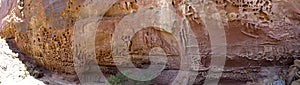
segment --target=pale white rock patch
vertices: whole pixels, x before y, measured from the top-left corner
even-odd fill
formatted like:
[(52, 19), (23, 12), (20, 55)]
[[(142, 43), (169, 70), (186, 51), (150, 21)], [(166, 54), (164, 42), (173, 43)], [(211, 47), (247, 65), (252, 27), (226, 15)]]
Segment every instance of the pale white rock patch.
[(10, 50), (8, 45), (5, 40), (0, 37), (0, 85), (45, 85), (43, 82), (36, 79), (32, 76), (31, 77), (29, 73), (26, 69), (25, 64), (22, 63), (18, 58), (18, 54), (12, 52), (12, 50)]

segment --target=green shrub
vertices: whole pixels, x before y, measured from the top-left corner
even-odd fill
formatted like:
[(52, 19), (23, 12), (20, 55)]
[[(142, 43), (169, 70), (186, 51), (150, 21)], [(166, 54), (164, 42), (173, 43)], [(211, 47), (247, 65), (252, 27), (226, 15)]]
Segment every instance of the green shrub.
[(154, 80), (148, 81), (139, 81), (131, 79), (127, 77), (121, 73), (117, 73), (116, 75), (111, 76), (106, 80), (106, 84), (109, 85), (109, 84), (114, 85), (148, 85)]

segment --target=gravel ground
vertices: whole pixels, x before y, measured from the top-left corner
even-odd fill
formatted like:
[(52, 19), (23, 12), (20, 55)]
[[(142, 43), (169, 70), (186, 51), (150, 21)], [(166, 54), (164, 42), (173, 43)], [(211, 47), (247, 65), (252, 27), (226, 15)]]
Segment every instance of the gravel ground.
[(32, 76), (31, 77), (29, 73), (26, 69), (25, 65), (19, 60), (18, 55), (18, 54), (12, 52), (12, 50), (10, 50), (8, 45), (5, 40), (0, 37), (0, 85), (45, 85), (43, 82), (36, 79)]

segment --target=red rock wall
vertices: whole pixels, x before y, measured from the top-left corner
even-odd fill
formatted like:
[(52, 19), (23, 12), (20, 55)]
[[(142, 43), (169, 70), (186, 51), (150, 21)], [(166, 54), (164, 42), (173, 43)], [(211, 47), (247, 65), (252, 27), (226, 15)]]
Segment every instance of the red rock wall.
[[(227, 59), (225, 69), (231, 73), (241, 74), (240, 70), (247, 69), (256, 69), (261, 70), (261, 67), (269, 67), (278, 66), (284, 68), (293, 61), (292, 59), (299, 56), (299, 29), (300, 11), (299, 6), (300, 2), (296, 0), (287, 1), (281, 0), (253, 0), (258, 2), (252, 2), (245, 0), (241, 2), (234, 0), (213, 0), (216, 5), (222, 20), (226, 34), (227, 44)], [(54, 72), (76, 75), (73, 66), (73, 59), (71, 49), (71, 42), (73, 27), (78, 18), (79, 12), (83, 5), (84, 0), (29, 0), (9, 1), (2, 1), (0, 18), (3, 19), (1, 25), (1, 36), (14, 39), (21, 50), (25, 52), (37, 61), (41, 65)], [(162, 6), (155, 0), (119, 0), (118, 3), (114, 4), (105, 14), (96, 31), (96, 37), (95, 41), (96, 45), (96, 54), (98, 61), (101, 66), (114, 66), (111, 44), (113, 32), (123, 30), (115, 30), (115, 27), (124, 16), (135, 13), (141, 8), (148, 8), (150, 9)], [(133, 54), (147, 54), (151, 48), (159, 46), (163, 48), (168, 55), (169, 61), (166, 69), (171, 70), (178, 70), (180, 63), (179, 53), (179, 49), (174, 43), (175, 39), (170, 33), (159, 30), (155, 27), (148, 27), (136, 33), (132, 39), (130, 49)], [(173, 10), (181, 17), (186, 17), (192, 30), (196, 35), (201, 55), (201, 64), (206, 67), (210, 67), (210, 60), (211, 52), (209, 35), (202, 20), (198, 9), (200, 4), (195, 1), (172, 0), (172, 4)], [(149, 60), (145, 58), (134, 58), (135, 66), (142, 67), (149, 64)], [(151, 37), (143, 36), (146, 34)], [(238, 70), (236, 73), (232, 70)], [(223, 77), (227, 77), (225, 73)]]

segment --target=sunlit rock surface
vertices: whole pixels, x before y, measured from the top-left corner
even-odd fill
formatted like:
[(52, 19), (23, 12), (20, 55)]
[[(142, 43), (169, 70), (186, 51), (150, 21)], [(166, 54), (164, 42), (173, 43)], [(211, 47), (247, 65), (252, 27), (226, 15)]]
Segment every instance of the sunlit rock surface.
[[(227, 47), (227, 60), (222, 78), (225, 80), (246, 82), (247, 81), (259, 81), (264, 79), (258, 79), (258, 77), (272, 77), (276, 75), (284, 76), (285, 71), (295, 58), (299, 57), (300, 19), (300, 1), (296, 0), (212, 0), (211, 2), (216, 5), (226, 33)], [(0, 16), (1, 36), (14, 39), (19, 48), (30, 56), (41, 65), (51, 71), (63, 74), (72, 75), (76, 74), (73, 67), (73, 58), (71, 50), (72, 40), (71, 42), (74, 25), (77, 20), (80, 11), (89, 12), (85, 10), (79, 10), (84, 7), (83, 2), (86, 0), (1, 0)], [(103, 68), (102, 71), (108, 74), (116, 73), (113, 67), (110, 67), (115, 65), (112, 58), (112, 53), (111, 42), (114, 31), (123, 31), (121, 30), (115, 30), (116, 25), (126, 16), (137, 12), (143, 8), (150, 9), (157, 8), (164, 5), (156, 0), (118, 0), (105, 14), (96, 31), (95, 46), (95, 50), (99, 65)], [(169, 82), (177, 75), (171, 75), (176, 73), (180, 65), (179, 49), (172, 34), (167, 31), (160, 30), (154, 27), (148, 27), (136, 33), (131, 40), (130, 52), (133, 54), (147, 54), (154, 47), (161, 47), (168, 55), (169, 60), (167, 64), (166, 69), (161, 76), (156, 79)], [(211, 53), (209, 36), (219, 34), (208, 34), (202, 19), (201, 6), (202, 0), (165, 0), (170, 3), (168, 6), (181, 17), (186, 19), (189, 23), (189, 25), (196, 37), (201, 54), (199, 54), (200, 60), (197, 60), (202, 66), (208, 68), (210, 65)], [(150, 64), (148, 58), (138, 57), (132, 59), (134, 64), (138, 67), (145, 67)], [(202, 71), (199, 75), (199, 82), (207, 73)], [(130, 23), (133, 24), (140, 24), (138, 23)]]
[(21, 85), (28, 84), (41, 85), (45, 85), (43, 82), (36, 79), (32, 76), (30, 75), (25, 66), (25, 64), (21, 63), (23, 62), (19, 60), (18, 55), (18, 54), (12, 52), (12, 50), (10, 50), (8, 45), (5, 40), (0, 37), (0, 72), (0, 85)]

